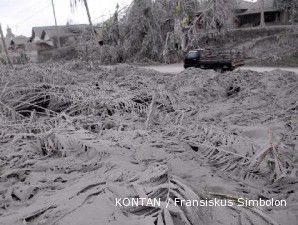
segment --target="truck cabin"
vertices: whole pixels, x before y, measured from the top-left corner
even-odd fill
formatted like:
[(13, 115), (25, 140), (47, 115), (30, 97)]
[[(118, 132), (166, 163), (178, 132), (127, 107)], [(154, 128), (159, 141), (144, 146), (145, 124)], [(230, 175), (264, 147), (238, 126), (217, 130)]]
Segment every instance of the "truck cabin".
[(189, 60), (198, 59), (200, 58), (201, 54), (201, 53), (203, 49), (195, 49), (197, 50), (192, 50), (187, 53), (185, 57), (185, 59)]

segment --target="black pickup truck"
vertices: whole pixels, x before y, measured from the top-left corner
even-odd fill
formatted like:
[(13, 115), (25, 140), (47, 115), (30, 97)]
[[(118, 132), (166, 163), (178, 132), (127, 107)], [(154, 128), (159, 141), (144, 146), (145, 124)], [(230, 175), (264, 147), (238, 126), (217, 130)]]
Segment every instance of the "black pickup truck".
[(222, 52), (214, 54), (215, 53), (210, 53), (213, 51), (201, 49), (196, 49), (188, 52), (185, 57), (184, 62), (184, 68), (193, 67), (204, 69), (213, 69), (219, 71), (231, 71), (240, 66), (244, 65), (244, 61), (239, 58), (235, 57), (230, 53)]

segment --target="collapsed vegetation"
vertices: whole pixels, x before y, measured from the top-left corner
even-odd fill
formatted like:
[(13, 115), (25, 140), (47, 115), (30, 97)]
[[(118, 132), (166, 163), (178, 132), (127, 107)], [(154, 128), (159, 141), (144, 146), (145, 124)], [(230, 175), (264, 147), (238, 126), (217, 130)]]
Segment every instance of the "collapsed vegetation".
[[(271, 27), (261, 26), (254, 28), (244, 28), (243, 34), (237, 30), (233, 21), (238, 19), (230, 16), (237, 11), (239, 1), (233, 0), (184, 0), (178, 1), (166, 0), (134, 0), (128, 8), (122, 9), (117, 8), (113, 16), (108, 20), (99, 25), (96, 41), (94, 41), (83, 39), (78, 49), (82, 59), (86, 60), (91, 59), (95, 59), (105, 64), (113, 64), (126, 62), (131, 63), (151, 64), (155, 62), (171, 63), (181, 61), (185, 53), (192, 48), (207, 48), (212, 50), (215, 54), (222, 51), (233, 51), (250, 59), (262, 60), (273, 64), (283, 58), (297, 53), (297, 26), (275, 26)], [(280, 8), (288, 8), (289, 10), (296, 7), (294, 1), (290, 1), (289, 5), (283, 1), (279, 0), (274, 0), (275, 4)], [(295, 13), (290, 13), (292, 19), (294, 22)], [(273, 44), (277, 48), (267, 48)], [(275, 33), (266, 30), (267, 30), (276, 29)], [(100, 46), (96, 42), (100, 42)], [(272, 55), (271, 59), (268, 55)]]
[[(294, 224), (297, 216), (294, 205), (297, 200), (297, 148), (296, 144), (297, 126), (297, 74), (278, 70), (271, 72), (235, 71), (223, 75), (219, 73), (197, 69), (188, 69), (174, 76), (127, 65), (104, 67), (97, 63), (70, 62), (66, 64), (46, 64), (0, 68), (0, 166), (0, 216), (3, 224), (90, 224), (95, 221), (99, 224), (232, 224)], [(173, 199), (211, 199), (215, 197), (236, 201), (239, 197), (251, 199), (285, 199), (289, 202), (287, 208), (229, 207), (174, 207)], [(162, 199), (163, 207), (137, 207), (115, 208), (115, 197), (153, 197)], [(169, 208), (165, 207), (166, 199), (171, 199)]]

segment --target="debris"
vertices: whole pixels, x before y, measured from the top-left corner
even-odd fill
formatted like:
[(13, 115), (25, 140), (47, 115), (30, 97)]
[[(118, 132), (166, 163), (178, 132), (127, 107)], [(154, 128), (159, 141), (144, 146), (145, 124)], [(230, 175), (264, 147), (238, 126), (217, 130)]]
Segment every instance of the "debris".
[[(0, 66), (0, 130), (0, 216), (4, 224), (21, 224), (24, 219), (27, 223), (60, 224), (77, 224), (81, 221), (86, 224), (93, 220), (100, 224), (132, 224), (198, 224), (216, 224), (218, 220), (225, 224), (285, 224), (294, 224), (297, 213), (289, 211), (286, 215), (273, 208), (265, 214), (263, 209), (255, 208), (220, 207), (175, 207), (175, 199), (185, 200), (196, 199), (205, 201), (216, 196), (239, 196), (251, 199), (262, 197), (268, 199), (277, 197), (276, 192), (291, 204), (297, 200), (295, 185), (297, 181), (297, 147), (295, 143), (297, 113), (293, 107), (297, 105), (298, 87), (298, 74), (278, 70), (262, 73), (245, 70), (229, 72), (224, 75), (217, 72), (190, 68), (176, 75), (164, 74), (130, 65), (102, 66), (94, 62), (90, 65), (84, 62), (69, 62), (64, 64), (54, 63), (18, 66), (13, 70), (4, 66)], [(136, 207), (118, 208), (115, 204), (116, 196), (120, 197), (161, 198), (162, 207)]]

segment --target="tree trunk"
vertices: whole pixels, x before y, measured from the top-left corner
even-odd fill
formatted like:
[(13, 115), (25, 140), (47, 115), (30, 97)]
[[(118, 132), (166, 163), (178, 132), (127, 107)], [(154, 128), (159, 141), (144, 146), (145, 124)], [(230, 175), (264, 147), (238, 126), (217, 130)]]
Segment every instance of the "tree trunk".
[(296, 5), (294, 0), (292, 0), (291, 5), (291, 23), (293, 26), (295, 22), (295, 18), (296, 14), (295, 16), (296, 12)]
[(170, 37), (170, 32), (167, 32), (166, 38), (163, 51), (163, 59), (166, 64), (169, 63), (168, 58), (168, 51), (169, 53), (168, 49)]
[(84, 4), (86, 9), (87, 14), (90, 26), (92, 30), (92, 34), (96, 35), (95, 34), (95, 32), (94, 31), (92, 22), (90, 13), (88, 5), (87, 0), (84, 0)]
[(12, 65), (12, 63), (9, 56), (7, 48), (4, 37), (4, 34), (3, 33), (1, 23), (0, 26), (0, 33), (2, 41), (2, 44), (6, 55), (8, 64), (11, 65)]
[(60, 37), (59, 32), (57, 26), (57, 21), (55, 11), (54, 0), (50, 1), (52, 2), (53, 16), (54, 16), (55, 24), (56, 31), (57, 37), (58, 41), (57, 39), (57, 45), (59, 49), (61, 46)]

